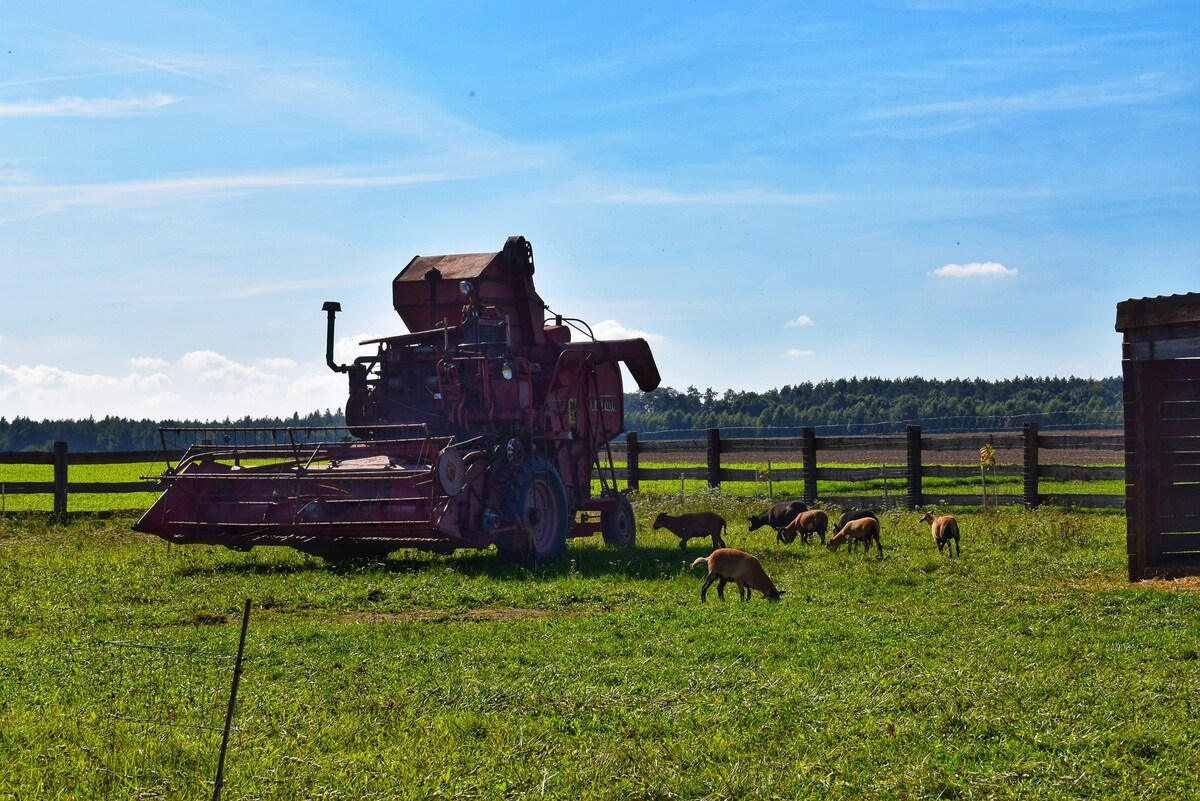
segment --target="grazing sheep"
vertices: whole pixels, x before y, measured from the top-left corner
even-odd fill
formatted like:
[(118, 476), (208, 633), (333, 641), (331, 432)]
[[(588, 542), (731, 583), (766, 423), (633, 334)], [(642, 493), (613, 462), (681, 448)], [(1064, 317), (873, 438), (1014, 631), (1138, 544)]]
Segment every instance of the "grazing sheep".
[(727, 582), (733, 581), (738, 585), (740, 599), (744, 601), (750, 598), (753, 590), (757, 590), (768, 600), (779, 600), (784, 591), (778, 590), (765, 572), (758, 559), (751, 555), (736, 549), (722, 548), (713, 551), (708, 557), (697, 558), (691, 565), (693, 569), (702, 564), (707, 564), (707, 577), (701, 591), (701, 601), (706, 602), (706, 591), (713, 583), (718, 581), (718, 596), (724, 601), (723, 588)]
[(956, 518), (950, 515), (939, 516), (935, 518), (932, 512), (927, 511), (920, 518), (922, 522), (930, 523), (933, 538), (938, 547), (939, 555), (943, 552), (944, 545), (948, 547), (950, 557), (956, 556), (955, 552), (957, 548), (957, 555), (961, 555), (960, 535), (959, 526)]
[(751, 516), (749, 520), (749, 531), (753, 532), (761, 526), (768, 525), (776, 529), (777, 541), (782, 542), (781, 529), (794, 520), (797, 515), (807, 510), (806, 503), (796, 500), (772, 503), (766, 511), (760, 514)]
[(822, 543), (825, 543), (825, 536), (828, 526), (828, 514), (822, 510), (816, 509), (800, 513), (797, 517), (781, 530), (778, 535), (779, 540), (787, 544), (793, 542), (798, 531), (803, 543), (808, 543), (814, 533), (819, 535)]
[(711, 512), (701, 512), (675, 516), (660, 512), (653, 525), (654, 529), (666, 528), (680, 538), (680, 549), (686, 549), (689, 538), (711, 536), (714, 549), (726, 547), (722, 535), (726, 529), (726, 521), (718, 514)]
[(831, 550), (835, 550), (844, 542), (850, 542), (852, 547), (861, 541), (863, 547), (863, 552), (865, 557), (873, 540), (877, 546), (880, 559), (883, 555), (879, 531), (879, 521), (874, 517), (865, 517), (849, 521), (827, 542), (827, 547)]
[(838, 523), (833, 530), (833, 535), (837, 535), (844, 526), (850, 521), (859, 519), (868, 518), (878, 519), (876, 515), (873, 511), (862, 509), (849, 509), (843, 513)]

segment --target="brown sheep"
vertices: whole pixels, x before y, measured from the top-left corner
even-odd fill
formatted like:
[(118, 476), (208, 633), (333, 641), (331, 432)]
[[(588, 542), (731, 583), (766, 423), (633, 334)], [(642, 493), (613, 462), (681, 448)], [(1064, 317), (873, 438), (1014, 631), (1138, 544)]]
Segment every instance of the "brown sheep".
[(709, 556), (696, 559), (692, 564), (693, 569), (702, 564), (707, 564), (707, 577), (701, 591), (701, 601), (706, 602), (706, 591), (713, 583), (718, 581), (718, 596), (724, 601), (723, 588), (727, 582), (733, 581), (738, 585), (740, 599), (744, 601), (750, 598), (753, 590), (757, 590), (768, 600), (779, 600), (784, 591), (777, 589), (762, 567), (758, 559), (751, 555), (736, 549), (722, 548), (712, 552)]
[(780, 531), (778, 536), (780, 540), (786, 544), (793, 542), (798, 531), (803, 543), (808, 543), (814, 533), (819, 535), (823, 544), (825, 540), (825, 535), (828, 528), (828, 514), (822, 510), (816, 509), (803, 512)]
[(711, 536), (714, 549), (726, 547), (722, 535), (726, 529), (726, 521), (718, 514), (711, 512), (700, 512), (675, 516), (660, 512), (653, 525), (654, 529), (666, 528), (680, 538), (680, 549), (686, 549), (689, 538)]
[(938, 548), (939, 554), (943, 553), (943, 548), (948, 546), (949, 556), (953, 557), (957, 548), (957, 555), (961, 556), (960, 533), (957, 519), (950, 515), (939, 516), (935, 518), (932, 512), (927, 511), (922, 516), (920, 521), (930, 523), (933, 538)]
[(827, 547), (831, 550), (835, 550), (844, 542), (850, 542), (852, 547), (861, 541), (865, 557), (872, 541), (877, 545), (880, 559), (883, 555), (879, 531), (879, 521), (873, 517), (868, 517), (849, 521), (827, 542)]
[(749, 531), (752, 532), (761, 526), (768, 525), (775, 529), (777, 534), (777, 541), (782, 542), (781, 529), (794, 520), (797, 515), (807, 510), (807, 505), (800, 500), (793, 500), (774, 503), (769, 506), (766, 511), (760, 514), (751, 516), (749, 520)]
[(876, 515), (873, 511), (862, 509), (848, 509), (842, 515), (839, 521), (832, 531), (834, 535), (838, 534), (843, 526), (852, 520), (860, 519), (868, 517), (878, 519)]

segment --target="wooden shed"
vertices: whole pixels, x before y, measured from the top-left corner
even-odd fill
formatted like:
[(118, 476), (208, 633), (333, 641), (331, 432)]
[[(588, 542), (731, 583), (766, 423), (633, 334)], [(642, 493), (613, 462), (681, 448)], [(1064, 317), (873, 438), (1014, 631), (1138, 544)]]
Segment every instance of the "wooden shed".
[(1200, 574), (1200, 292), (1188, 294), (1129, 300), (1117, 304), (1116, 330), (1123, 334), (1124, 420), (1126, 475), (1127, 550), (1130, 580)]

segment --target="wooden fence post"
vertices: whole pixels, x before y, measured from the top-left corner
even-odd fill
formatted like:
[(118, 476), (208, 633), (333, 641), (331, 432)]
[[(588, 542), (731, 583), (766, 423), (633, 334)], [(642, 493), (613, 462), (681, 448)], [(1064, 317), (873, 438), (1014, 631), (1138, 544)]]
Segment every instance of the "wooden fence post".
[(916, 425), (907, 425), (906, 430), (907, 501), (908, 508), (918, 509), (923, 502), (922, 479), (921, 427)]
[(1038, 470), (1039, 464), (1038, 425), (1033, 421), (1024, 423), (1023, 434), (1023, 448), (1024, 452), (1023, 465), (1023, 503), (1030, 508), (1036, 508), (1039, 504)]
[(709, 428), (707, 432), (707, 480), (709, 488), (719, 488), (721, 464), (720, 451), (720, 428)]
[(803, 498), (806, 504), (813, 504), (817, 498), (817, 466), (815, 430), (810, 427), (802, 428), (802, 456), (804, 489)]
[(639, 478), (638, 474), (639, 466), (639, 454), (638, 437), (636, 432), (628, 432), (626, 437), (627, 463), (626, 474), (627, 472), (627, 489), (634, 491), (639, 491)]
[(67, 516), (68, 459), (68, 443), (56, 440), (53, 447), (53, 476), (54, 490), (53, 513), (55, 518), (60, 522), (66, 522)]

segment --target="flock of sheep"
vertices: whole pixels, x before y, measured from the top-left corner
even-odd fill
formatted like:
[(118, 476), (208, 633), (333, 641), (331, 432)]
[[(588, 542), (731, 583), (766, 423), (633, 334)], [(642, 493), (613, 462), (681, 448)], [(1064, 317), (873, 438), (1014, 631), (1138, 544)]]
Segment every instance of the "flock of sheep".
[[(701, 601), (705, 602), (708, 588), (716, 582), (719, 597), (724, 600), (723, 588), (729, 581), (736, 582), (741, 600), (747, 600), (755, 589), (770, 600), (778, 600), (785, 591), (777, 589), (756, 558), (743, 551), (727, 547), (722, 536), (726, 531), (726, 520), (715, 512), (700, 512), (680, 515), (659, 514), (653, 525), (654, 529), (666, 528), (680, 538), (680, 549), (686, 549), (689, 538), (711, 537), (714, 550), (709, 556), (696, 559), (691, 565), (693, 569), (703, 564), (707, 566), (707, 576), (701, 590)], [(873, 542), (883, 558), (879, 520), (871, 510), (847, 510), (841, 517), (828, 543), (825, 538), (829, 522), (828, 513), (819, 509), (809, 509), (801, 500), (773, 503), (767, 510), (749, 518), (749, 531), (768, 525), (776, 529), (777, 541), (790, 545), (798, 534), (805, 544), (815, 535), (832, 551), (845, 542), (851, 550), (861, 542), (865, 556)], [(952, 515), (936, 516), (927, 510), (920, 519), (929, 524), (940, 555), (947, 548), (950, 556), (961, 555), (959, 525)]]

